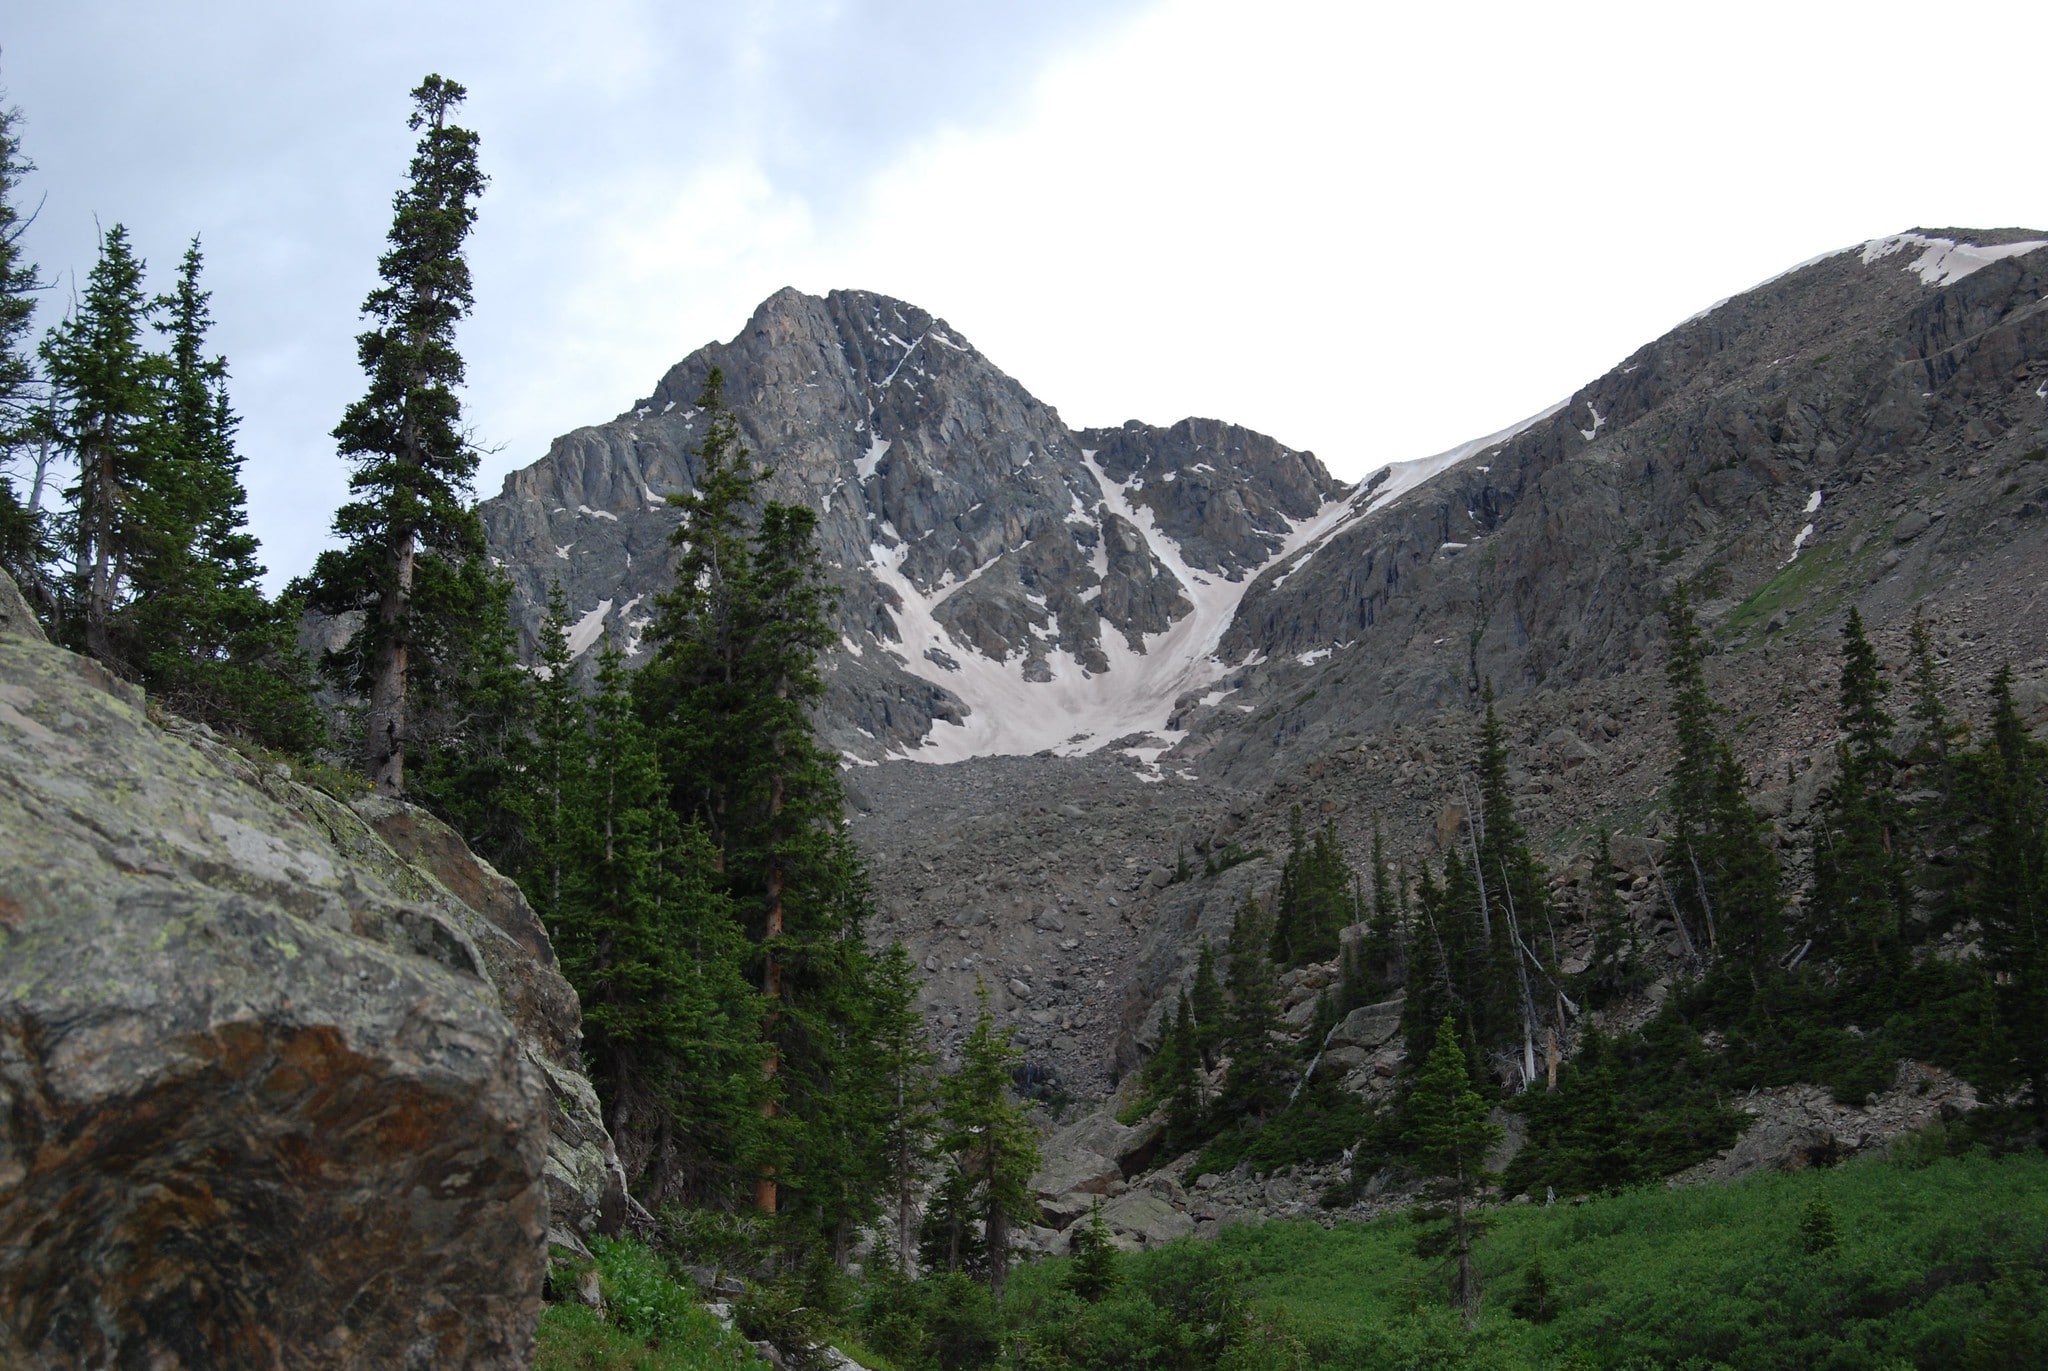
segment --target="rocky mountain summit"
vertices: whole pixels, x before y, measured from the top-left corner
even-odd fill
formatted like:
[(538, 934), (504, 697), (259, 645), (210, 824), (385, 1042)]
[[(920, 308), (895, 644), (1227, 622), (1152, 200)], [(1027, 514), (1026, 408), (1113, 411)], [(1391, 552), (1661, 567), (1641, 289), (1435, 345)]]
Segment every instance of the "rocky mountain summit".
[(950, 761), (977, 755), (1091, 751), (1164, 726), (1175, 701), (1208, 685), (1223, 669), (1211, 656), (1251, 578), (1317, 530), (1343, 489), (1314, 457), (1239, 427), (1192, 418), (1172, 427), (1073, 431), (943, 321), (889, 297), (842, 290), (821, 299), (785, 290), (767, 300), (736, 339), (693, 352), (625, 415), (559, 438), (544, 459), (513, 475), (481, 509), (492, 550), (512, 578), (524, 633), (533, 642), (551, 583), (559, 580), (576, 616), (571, 645), (583, 654), (608, 632), (636, 656), (656, 598), (673, 582), (676, 514), (663, 497), (690, 489), (704, 417), (694, 404), (715, 365), (754, 460), (774, 470), (771, 497), (818, 510), (822, 550), (841, 588), (842, 649), (834, 655), (822, 732), (851, 758)]
[[(1681, 576), (1697, 587), (1718, 654), (1709, 674), (1790, 853), (1833, 760), (1832, 680), (1841, 615), (1858, 605), (1891, 670), (1903, 669), (1906, 620), (1925, 607), (1952, 680), (1973, 701), (1999, 662), (2012, 661), (2037, 720), (2048, 716), (2048, 233), (1930, 228), (1827, 254), (1702, 312), (1530, 421), (1342, 487), (1310, 455), (1211, 420), (1073, 433), (943, 322), (878, 295), (775, 296), (732, 342), (700, 349), (619, 420), (568, 435), (484, 506), (493, 546), (520, 588), (530, 634), (550, 578), (562, 578), (587, 648), (605, 623), (634, 639), (667, 572), (665, 493), (688, 483), (693, 398), (709, 365), (722, 366), (750, 448), (777, 470), (776, 495), (813, 503), (846, 597), (823, 728), (852, 761), (855, 830), (877, 879), (879, 936), (902, 936), (928, 973), (928, 1005), (943, 1042), (969, 1024), (979, 978), (1043, 1072), (1080, 1097), (1099, 1097), (1145, 1053), (1160, 1005), (1188, 980), (1200, 937), (1219, 944), (1245, 889), (1271, 892), (1289, 808), (1298, 801), (1362, 865), (1376, 817), (1395, 857), (1430, 858), (1459, 833), (1478, 693), (1490, 681), (1512, 736), (1525, 819), (1565, 880), (1579, 881), (1595, 827), (1654, 843), (1668, 733), (1658, 668), (1658, 601)], [(1641, 891), (1636, 910), (1654, 939), (1675, 937)]]
[(0, 1252), (0, 1363), (11, 1366), (522, 1367), (530, 1364), (548, 1244), (573, 1250), (623, 1216), (623, 1176), (580, 1061), (580, 1010), (535, 915), (516, 889), (423, 810), (369, 797), (347, 802), (230, 748), (201, 726), (154, 713), (138, 689), (43, 641), (0, 573)]

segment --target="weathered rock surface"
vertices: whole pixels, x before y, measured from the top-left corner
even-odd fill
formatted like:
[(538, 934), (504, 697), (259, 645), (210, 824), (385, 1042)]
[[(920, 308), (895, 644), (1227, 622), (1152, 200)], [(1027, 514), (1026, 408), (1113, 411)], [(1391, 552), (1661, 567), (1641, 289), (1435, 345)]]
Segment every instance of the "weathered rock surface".
[[(833, 745), (864, 760), (923, 751), (1029, 753), (1082, 734), (1098, 748), (1135, 729), (1163, 726), (1173, 695), (1218, 673), (1200, 660), (1222, 625), (1221, 606), (1342, 488), (1314, 457), (1233, 425), (1193, 419), (1174, 426), (1075, 432), (943, 322), (904, 302), (855, 290), (814, 297), (786, 289), (768, 299), (735, 339), (693, 352), (623, 416), (558, 438), (545, 458), (511, 476), (481, 510), (493, 555), (505, 563), (528, 644), (538, 632), (551, 582), (559, 580), (579, 623), (572, 644), (584, 652), (609, 628), (632, 654), (675, 570), (668, 538), (678, 518), (663, 497), (691, 489), (705, 418), (695, 405), (710, 367), (719, 366), (747, 448), (774, 473), (771, 497), (818, 510), (820, 548), (840, 587), (843, 648), (831, 660), (821, 729)], [(1045, 687), (1041, 706), (1018, 708), (1032, 683)]]
[(84, 660), (18, 634), (0, 640), (0, 1365), (32, 1367), (181, 1366), (442, 1367), (527, 1365), (538, 1310), (551, 1208), (560, 1239), (576, 1242), (599, 1222), (616, 1165), (575, 1062), (576, 1004), (496, 873), (451, 849), (446, 831), (413, 812), (366, 803), (358, 809), (252, 765), (190, 724), (149, 722), (140, 693)]
[(31, 608), (15, 583), (5, 570), (0, 570), (0, 634), (15, 634), (42, 640), (44, 636)]

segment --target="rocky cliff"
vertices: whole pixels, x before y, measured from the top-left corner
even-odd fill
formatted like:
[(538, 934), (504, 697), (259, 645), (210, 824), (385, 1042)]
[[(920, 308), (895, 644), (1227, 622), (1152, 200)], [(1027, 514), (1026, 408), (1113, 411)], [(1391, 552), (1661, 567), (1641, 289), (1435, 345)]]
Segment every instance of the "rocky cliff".
[(549, 578), (560, 575), (591, 643), (600, 624), (642, 624), (666, 573), (664, 493), (688, 481), (694, 391), (710, 364), (724, 366), (749, 445), (778, 470), (777, 495), (818, 506), (846, 599), (823, 727), (859, 766), (848, 772), (856, 831), (877, 880), (882, 936), (903, 936), (928, 972), (928, 1005), (944, 1039), (970, 1020), (974, 980), (985, 978), (1038, 1066), (1082, 1095), (1100, 1093), (1139, 1056), (1161, 999), (1189, 976), (1200, 936), (1218, 940), (1243, 889), (1270, 890), (1289, 806), (1300, 801), (1361, 859), (1378, 816), (1397, 856), (1426, 857), (1456, 833), (1478, 690), (1490, 680), (1511, 728), (1525, 817), (1571, 881), (1595, 825), (1654, 840), (1664, 734), (1656, 603), (1680, 575), (1702, 588), (1718, 652), (1710, 670), (1784, 840), (1795, 847), (1833, 751), (1829, 693), (1840, 615), (1856, 603), (1895, 666), (1913, 607), (1925, 606), (1964, 704), (2003, 659), (2015, 663), (2024, 697), (2048, 704), (2048, 253), (2043, 232), (1934, 229), (1882, 238), (1816, 259), (1687, 321), (1529, 422), (1340, 486), (1308, 455), (1219, 422), (1072, 432), (941, 321), (878, 295), (774, 296), (735, 340), (697, 352), (619, 420), (569, 435), (484, 507), (495, 550), (520, 583), (531, 633)]
[(767, 300), (736, 339), (696, 351), (617, 420), (568, 434), (481, 507), (492, 551), (513, 578), (523, 629), (532, 642), (551, 582), (560, 581), (573, 609), (572, 647), (587, 653), (607, 631), (637, 654), (657, 596), (674, 580), (669, 538), (678, 518), (662, 497), (690, 488), (704, 417), (694, 406), (710, 367), (720, 367), (748, 449), (773, 472), (772, 497), (818, 510), (822, 549), (841, 590), (842, 649), (834, 655), (822, 726), (831, 743), (862, 762), (900, 755), (941, 762), (979, 755), (1090, 751), (1163, 726), (1176, 699), (1206, 687), (1223, 669), (1211, 654), (1251, 576), (1312, 533), (1342, 488), (1313, 457), (1241, 428), (1209, 421), (1077, 432), (983, 357), (956, 329), (899, 300), (847, 290), (820, 299), (785, 290)]
[(575, 1248), (624, 1203), (616, 1161), (578, 1062), (580, 1013), (537, 921), (516, 890), (424, 812), (370, 798), (347, 803), (230, 749), (197, 726), (152, 715), (140, 692), (9, 620), (0, 633), (0, 1364), (25, 1367), (519, 1367), (529, 1364), (548, 1241)]

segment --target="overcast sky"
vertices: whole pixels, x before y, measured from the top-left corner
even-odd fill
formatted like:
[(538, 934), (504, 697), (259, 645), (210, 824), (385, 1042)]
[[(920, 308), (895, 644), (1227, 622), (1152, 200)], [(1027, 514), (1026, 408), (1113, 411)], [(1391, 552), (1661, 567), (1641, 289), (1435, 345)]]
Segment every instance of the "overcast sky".
[(882, 290), (937, 313), (1075, 425), (1204, 415), (1244, 423), (1316, 452), (1342, 477), (1440, 450), (1544, 408), (1693, 312), (1817, 253), (1912, 226), (2048, 226), (2040, 60), (2048, 45), (2048, 4), (1618, 4), (1391, 5), (1190, 0), (788, 0), (279, 4), (71, 1), (14, 7), (0, 35), (0, 80), (25, 116), (32, 254), (60, 284), (43, 305), (47, 325), (94, 261), (98, 224), (126, 223), (163, 287), (188, 236), (200, 233), (243, 434), (252, 516), (275, 582), (310, 565), (347, 480), (327, 433), (362, 386), (352, 342), (412, 144), (406, 92), (429, 70), (466, 83), (489, 184), (472, 247), (478, 309), (461, 334), (486, 495), (569, 428), (614, 417), (695, 346), (735, 334), (758, 302), (780, 286)]

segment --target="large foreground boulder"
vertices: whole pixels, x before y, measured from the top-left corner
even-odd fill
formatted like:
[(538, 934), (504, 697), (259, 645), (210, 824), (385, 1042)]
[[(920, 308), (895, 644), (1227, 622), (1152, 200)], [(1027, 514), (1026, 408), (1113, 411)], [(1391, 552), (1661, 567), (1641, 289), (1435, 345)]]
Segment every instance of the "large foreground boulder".
[(414, 810), (336, 800), (248, 762), (192, 726), (149, 721), (141, 695), (89, 661), (0, 629), (0, 1365), (28, 1367), (519, 1367), (531, 1360), (552, 1208), (557, 1239), (573, 1245), (617, 1206), (616, 1167), (587, 1083), (575, 1071), (576, 1005), (517, 892)]

